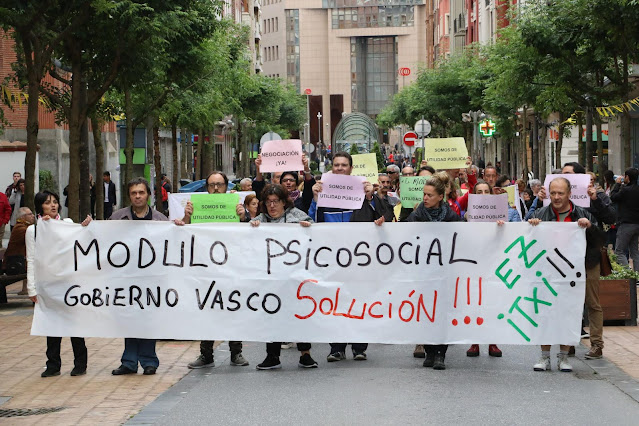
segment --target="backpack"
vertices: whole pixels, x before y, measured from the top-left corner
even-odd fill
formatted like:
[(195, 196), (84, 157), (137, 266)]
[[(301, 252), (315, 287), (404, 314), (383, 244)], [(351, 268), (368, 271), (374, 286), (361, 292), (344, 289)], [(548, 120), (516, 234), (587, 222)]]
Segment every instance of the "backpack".
[(168, 201), (168, 194), (164, 186), (161, 187), (162, 195), (162, 201), (164, 202)]

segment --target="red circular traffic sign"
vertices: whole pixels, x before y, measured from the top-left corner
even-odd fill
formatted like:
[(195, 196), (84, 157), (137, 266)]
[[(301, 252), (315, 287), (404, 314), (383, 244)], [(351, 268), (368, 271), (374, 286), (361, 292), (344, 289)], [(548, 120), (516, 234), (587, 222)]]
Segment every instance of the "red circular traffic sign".
[(307, 95), (311, 95), (312, 91), (310, 88), (306, 88), (304, 93)]
[(410, 68), (406, 67), (403, 67), (399, 69), (399, 75), (402, 76), (408, 76), (412, 73), (411, 72)]
[(417, 139), (418, 139), (418, 135), (414, 132), (410, 131), (406, 133), (405, 133), (403, 137), (403, 143), (408, 146), (410, 147), (414, 146)]

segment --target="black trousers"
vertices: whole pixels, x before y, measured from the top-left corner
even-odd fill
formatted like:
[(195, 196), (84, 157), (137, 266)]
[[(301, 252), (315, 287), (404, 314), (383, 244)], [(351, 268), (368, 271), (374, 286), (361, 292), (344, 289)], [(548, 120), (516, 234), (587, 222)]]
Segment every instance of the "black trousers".
[[(210, 361), (214, 359), (213, 350), (214, 341), (201, 341), (200, 346), (200, 353), (204, 356), (206, 360)], [(229, 345), (232, 356), (238, 353), (242, 352), (242, 341), (229, 341)]]
[[(347, 343), (330, 343), (331, 349), (331, 353), (340, 352), (345, 352), (346, 350)], [(352, 349), (354, 353), (360, 353), (365, 352), (369, 344), (365, 343), (351, 343)]]
[(443, 355), (445, 356), (448, 346), (449, 345), (424, 345), (424, 349), (427, 354), (433, 355), (438, 354)]
[(113, 204), (109, 202), (109, 203), (104, 202), (104, 208), (103, 212), (105, 221), (108, 217), (109, 219), (112, 214), (113, 210)]
[[(266, 344), (266, 350), (268, 355), (272, 355), (278, 357), (280, 356), (281, 352), (281, 348), (282, 342), (272, 342)], [(298, 351), (308, 351), (312, 348), (310, 343), (297, 343), (297, 347)]]
[[(62, 337), (47, 337), (47, 349), (46, 353), (47, 359), (46, 365), (48, 369), (59, 371), (61, 367), (61, 359), (60, 354)], [(74, 337), (70, 337), (74, 355), (74, 366), (78, 368), (86, 368), (87, 364), (87, 358), (88, 356), (84, 338)]]

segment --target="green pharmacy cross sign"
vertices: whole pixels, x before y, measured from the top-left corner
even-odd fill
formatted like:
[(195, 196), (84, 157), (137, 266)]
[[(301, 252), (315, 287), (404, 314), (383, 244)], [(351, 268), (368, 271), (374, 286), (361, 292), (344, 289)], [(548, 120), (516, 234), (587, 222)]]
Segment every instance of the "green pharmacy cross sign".
[(490, 137), (494, 134), (495, 130), (495, 125), (493, 121), (488, 119), (483, 121), (479, 124), (480, 128), (480, 133), (481, 133), (483, 137)]

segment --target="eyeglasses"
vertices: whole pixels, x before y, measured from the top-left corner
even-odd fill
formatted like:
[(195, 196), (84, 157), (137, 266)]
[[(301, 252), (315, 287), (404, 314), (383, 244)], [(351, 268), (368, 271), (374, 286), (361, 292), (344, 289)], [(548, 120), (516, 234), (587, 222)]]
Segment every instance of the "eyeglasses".
[(285, 179), (281, 179), (282, 184), (283, 183), (290, 182), (295, 182), (295, 179), (291, 178), (287, 178)]
[(226, 185), (226, 184), (222, 182), (223, 183), (219, 183), (215, 182), (217, 183), (209, 183), (206, 185), (210, 188), (225, 187)]
[(274, 206), (280, 204), (282, 201), (278, 199), (279, 200), (265, 200), (265, 204), (268, 206)]
[(396, 171), (387, 171), (387, 174), (398, 174), (398, 172)]

